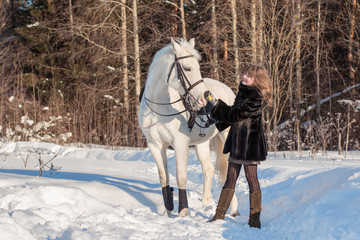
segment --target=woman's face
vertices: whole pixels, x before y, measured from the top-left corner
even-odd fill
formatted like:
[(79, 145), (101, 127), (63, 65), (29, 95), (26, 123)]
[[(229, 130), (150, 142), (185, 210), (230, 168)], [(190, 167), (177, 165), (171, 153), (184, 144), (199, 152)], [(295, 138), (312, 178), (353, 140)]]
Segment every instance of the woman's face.
[(246, 72), (243, 76), (242, 81), (243, 84), (247, 86), (252, 86), (254, 82), (254, 77), (251, 76), (247, 73)]

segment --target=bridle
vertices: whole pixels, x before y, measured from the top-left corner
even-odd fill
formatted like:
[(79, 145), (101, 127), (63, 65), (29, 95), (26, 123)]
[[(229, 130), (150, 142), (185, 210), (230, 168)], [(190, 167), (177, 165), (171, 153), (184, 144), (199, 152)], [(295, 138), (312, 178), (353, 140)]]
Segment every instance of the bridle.
[[(194, 57), (193, 55), (189, 55), (180, 57), (178, 58), (175, 54), (175, 60), (171, 67), (169, 74), (168, 73), (167, 83), (169, 83), (169, 80), (171, 73), (175, 66), (175, 64), (177, 68), (178, 78), (179, 79), (181, 84), (185, 91), (185, 95), (191, 94), (190, 93), (190, 92), (194, 87), (203, 82), (204, 82), (203, 79), (198, 80), (198, 81), (193, 84), (192, 85), (186, 76), (186, 75), (184, 72), (184, 71), (179, 62), (179, 60), (188, 58), (193, 57)], [(189, 86), (187, 89), (186, 85), (186, 83), (187, 82)], [(184, 81), (186, 80), (186, 82)]]
[[(191, 90), (199, 84), (204, 82), (202, 78), (193, 84), (191, 84), (191, 83), (184, 72), (183, 68), (182, 68), (180, 63), (179, 60), (194, 57), (193, 55), (188, 55), (180, 57), (175, 56), (175, 60), (170, 69), (167, 79), (167, 83), (169, 83), (169, 80), (172, 72), (176, 65), (177, 71), (177, 77), (179, 80), (182, 86), (185, 91), (185, 95), (180, 95), (180, 97), (178, 100), (168, 103), (160, 103), (154, 102), (149, 99), (145, 97), (145, 101), (148, 107), (155, 113), (161, 116), (173, 116), (181, 114), (187, 111), (189, 112), (193, 112), (194, 110), (192, 108), (190, 101), (196, 101), (193, 99), (195, 99), (190, 92)], [(149, 103), (156, 105), (171, 105), (181, 101), (183, 101), (184, 106), (185, 110), (172, 114), (162, 114), (156, 111), (149, 106)], [(186, 86), (188, 85), (189, 87)]]
[[(191, 102), (195, 102), (196, 101), (192, 94), (191, 95), (190, 91), (205, 80), (201, 79), (192, 84), (191, 83), (187, 77), (179, 61), (180, 60), (192, 57), (194, 57), (194, 55), (188, 55), (180, 57), (175, 56), (175, 60), (170, 69), (167, 79), (167, 83), (169, 83), (169, 80), (172, 72), (176, 65), (177, 71), (177, 77), (179, 80), (185, 92), (186, 93), (182, 95), (181, 94), (179, 99), (175, 101), (168, 103), (160, 103), (154, 102), (150, 100), (144, 96), (145, 101), (150, 110), (157, 114), (158, 115), (167, 117), (174, 116), (181, 114), (185, 112), (189, 112), (192, 116), (196, 115), (195, 118), (199, 113), (201, 111), (196, 111), (192, 109)], [(181, 111), (171, 114), (162, 114), (154, 110), (149, 104), (150, 103), (156, 105), (171, 105), (176, 103), (182, 101), (185, 108), (185, 110)], [(195, 121), (194, 121), (199, 127), (203, 128), (207, 128), (209, 126), (205, 123), (205, 127), (202, 126)], [(201, 119), (204, 123), (205, 121)], [(203, 114), (206, 115), (208, 114)]]

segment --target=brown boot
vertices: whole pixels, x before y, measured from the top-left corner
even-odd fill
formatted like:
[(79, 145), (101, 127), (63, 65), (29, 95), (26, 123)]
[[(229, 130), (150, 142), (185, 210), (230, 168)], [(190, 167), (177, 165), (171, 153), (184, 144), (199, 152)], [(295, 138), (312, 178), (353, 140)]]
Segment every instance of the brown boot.
[(209, 222), (212, 222), (218, 219), (224, 219), (225, 217), (225, 215), (228, 209), (234, 194), (234, 189), (228, 188), (224, 189), (222, 189), (217, 207), (215, 215), (213, 217)]
[(261, 191), (255, 191), (257, 192), (250, 193), (250, 208), (249, 221), (248, 223), (250, 227), (261, 228), (260, 216), (261, 208)]

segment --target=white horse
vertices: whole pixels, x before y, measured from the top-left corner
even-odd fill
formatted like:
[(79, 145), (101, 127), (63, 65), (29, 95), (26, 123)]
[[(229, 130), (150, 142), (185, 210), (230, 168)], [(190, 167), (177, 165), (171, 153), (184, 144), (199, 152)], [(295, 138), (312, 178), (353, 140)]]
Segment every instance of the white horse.
[[(219, 177), (220, 181), (224, 181), (227, 169), (227, 157), (222, 152), (228, 131), (218, 132), (214, 124), (207, 126), (207, 116), (195, 114), (199, 111), (199, 106), (205, 106), (204, 93), (209, 90), (213, 95), (229, 104), (233, 104), (235, 96), (231, 89), (218, 81), (208, 78), (202, 79), (199, 65), (200, 55), (194, 48), (195, 42), (193, 38), (188, 42), (182, 39), (175, 41), (171, 38), (171, 43), (160, 50), (156, 53), (149, 70), (139, 110), (139, 123), (147, 141), (148, 147), (157, 165), (166, 210), (165, 215), (169, 214), (174, 209), (173, 198), (173, 189), (169, 184), (169, 175), (167, 165), (166, 149), (171, 146), (175, 150), (177, 184), (179, 191), (179, 216), (186, 216), (188, 209), (188, 205), (186, 191), (187, 169), (189, 146), (195, 145), (196, 152), (202, 166), (204, 183), (202, 201), (205, 205), (210, 203), (211, 189), (214, 168), (210, 156), (210, 139), (213, 139), (217, 158), (216, 164), (220, 172)], [(239, 214), (237, 208), (238, 203), (235, 195), (231, 205), (231, 213), (234, 217)], [(189, 123), (190, 116), (195, 122)]]

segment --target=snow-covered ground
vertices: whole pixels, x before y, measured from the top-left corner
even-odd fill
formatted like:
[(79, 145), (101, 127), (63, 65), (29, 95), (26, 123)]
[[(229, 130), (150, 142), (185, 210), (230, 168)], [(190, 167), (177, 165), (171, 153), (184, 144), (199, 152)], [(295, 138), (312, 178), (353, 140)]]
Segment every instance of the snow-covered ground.
[[(162, 202), (161, 187), (158, 180), (157, 168), (148, 149), (131, 149), (109, 150), (99, 147), (86, 148), (66, 147), (44, 143), (19, 142), (3, 144), (0, 150), (0, 239), (92, 239), (267, 239), (313, 239), (360, 239), (360, 152), (349, 152), (346, 159), (339, 159), (336, 152), (329, 152), (325, 155), (320, 153), (312, 159), (308, 152), (303, 152), (301, 156), (297, 153), (286, 152), (270, 153), (269, 159), (259, 166), (259, 176), (263, 194), (262, 230), (249, 228), (247, 224), (249, 203), (247, 185), (243, 172), (238, 181), (236, 189), (241, 216), (234, 218), (227, 215), (225, 219), (210, 223), (206, 221), (214, 214), (221, 187), (214, 179), (212, 191), (214, 200), (210, 206), (201, 206), (202, 186), (202, 176), (200, 164), (196, 158), (194, 151), (191, 151), (188, 169), (188, 199), (190, 207), (188, 216), (181, 218), (177, 217), (178, 194), (174, 191), (175, 209), (173, 215), (168, 218), (163, 216), (164, 208)], [(43, 162), (60, 153), (52, 162), (55, 168), (62, 167), (57, 171), (46, 171), (39, 177), (37, 152), (40, 151)], [(174, 152), (169, 150), (168, 155), (172, 186), (176, 188)], [(27, 168), (23, 163), (27, 158)]]

